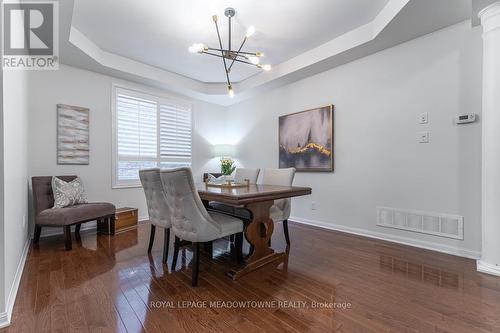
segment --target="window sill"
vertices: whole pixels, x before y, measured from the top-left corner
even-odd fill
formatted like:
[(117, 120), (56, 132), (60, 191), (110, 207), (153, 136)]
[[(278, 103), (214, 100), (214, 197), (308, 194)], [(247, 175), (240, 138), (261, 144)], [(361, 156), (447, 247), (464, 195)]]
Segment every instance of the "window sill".
[(128, 184), (124, 185), (112, 185), (112, 189), (119, 189), (136, 188), (142, 188), (142, 185), (140, 184)]

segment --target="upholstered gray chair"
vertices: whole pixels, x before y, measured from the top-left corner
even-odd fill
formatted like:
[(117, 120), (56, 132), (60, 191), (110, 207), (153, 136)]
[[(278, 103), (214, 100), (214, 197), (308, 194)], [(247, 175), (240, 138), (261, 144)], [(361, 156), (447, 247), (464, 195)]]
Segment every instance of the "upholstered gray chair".
[(194, 184), (192, 173), (190, 168), (178, 168), (161, 170), (160, 175), (166, 196), (172, 215), (172, 229), (175, 235), (174, 254), (172, 265), (172, 270), (176, 269), (175, 268), (181, 240), (192, 242), (193, 257), (192, 266), (192, 285), (196, 286), (198, 282), (199, 258), (199, 244), (213, 241), (220, 238), (231, 235), (236, 235), (237, 243), (235, 247), (237, 254), (237, 260), (241, 261), (241, 255), (243, 223), (240, 219), (230, 216), (215, 212), (208, 212), (204, 206), (199, 196)]
[(236, 168), (235, 170), (234, 177), (234, 181), (237, 183), (243, 183), (248, 179), (251, 185), (252, 184), (256, 184), (260, 172), (260, 168)]
[[(264, 169), (263, 173), (262, 182), (263, 185), (292, 186), (296, 169), (294, 168), (286, 168), (282, 169)], [(270, 209), (270, 216), (274, 222), (282, 221), (283, 225), (284, 233), (287, 245), (290, 245), (290, 241), (288, 227), (288, 220), (291, 210), (291, 198), (275, 200), (273, 205)], [(250, 218), (250, 214), (246, 209), (235, 207), (233, 215), (241, 218), (245, 220)]]
[[(244, 183), (248, 179), (250, 184), (256, 184), (260, 172), (260, 168), (237, 168), (234, 173), (234, 181), (237, 183)], [(226, 214), (234, 215), (235, 213), (234, 206), (232, 206), (216, 202), (210, 202), (210, 208), (214, 210), (222, 212)]]
[(148, 253), (151, 253), (155, 236), (156, 227), (164, 228), (163, 262), (166, 263), (168, 258), (168, 254), (170, 235), (171, 220), (170, 217), (170, 210), (168, 206), (166, 197), (160, 177), (160, 168), (154, 168), (152, 169), (139, 170), (139, 177), (145, 194), (149, 216), (149, 220), (151, 224), (150, 237), (148, 249)]
[[(295, 168), (287, 168), (283, 169), (265, 169), (263, 176), (262, 183), (266, 185), (292, 186), (296, 170)], [(274, 222), (278, 221), (282, 221), (283, 225), (284, 233), (287, 245), (290, 245), (290, 241), (288, 227), (288, 218), (290, 217), (291, 209), (291, 198), (284, 199), (274, 200), (274, 205), (270, 209), (270, 216)]]

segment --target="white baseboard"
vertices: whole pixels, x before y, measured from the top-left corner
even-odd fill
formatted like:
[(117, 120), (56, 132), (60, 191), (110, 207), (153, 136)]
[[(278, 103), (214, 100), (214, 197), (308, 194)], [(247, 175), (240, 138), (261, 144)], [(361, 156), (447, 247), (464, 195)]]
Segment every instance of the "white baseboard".
[(371, 231), (363, 229), (328, 223), (327, 222), (305, 219), (297, 217), (290, 217), (289, 220), (303, 224), (310, 225), (323, 228), (367, 237), (396, 243), (434, 251), (472, 259), (479, 259), (481, 255), (480, 251), (475, 251), (467, 249), (459, 248), (454, 247), (433, 242), (426, 241), (379, 232)]
[(477, 271), (480, 272), (492, 275), (499, 276), (500, 276), (500, 266), (495, 265), (487, 263), (481, 260), (477, 260), (476, 265), (477, 263)]
[(0, 328), (2, 328), (10, 325), (11, 317), (17, 294), (21, 279), (29, 249), (30, 244), (32, 239), (28, 238), (24, 246), (23, 250), (16, 272), (13, 283), (11, 287), (7, 301), (6, 308), (6, 312), (0, 314)]

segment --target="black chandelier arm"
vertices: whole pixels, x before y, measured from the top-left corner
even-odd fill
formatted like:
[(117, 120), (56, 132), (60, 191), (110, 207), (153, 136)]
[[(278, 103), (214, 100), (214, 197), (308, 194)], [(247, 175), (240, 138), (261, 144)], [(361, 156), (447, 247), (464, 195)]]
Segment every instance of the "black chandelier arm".
[[(258, 53), (257, 52), (253, 52), (239, 51), (238, 54), (239, 52), (238, 56), (242, 56), (247, 55), (257, 56)], [(237, 53), (234, 51), (230, 51), (226, 49), (222, 49), (207, 47), (208, 50), (221, 52), (230, 52)]]
[[(245, 36), (237, 52), (236, 51), (236, 56), (234, 57), (232, 62), (231, 63), (229, 67), (229, 71), (230, 71), (234, 63), (237, 59), (237, 57), (239, 54), (247, 39), (247, 37)], [(240, 60), (239, 60), (237, 61), (244, 62)]]
[[(226, 62), (223, 51), (222, 51), (221, 51), (221, 55), (223, 62), (225, 70), (226, 78), (228, 86), (231, 86), (231, 83), (229, 77), (228, 70)], [(218, 26), (217, 21), (217, 17), (215, 16), (214, 15), (213, 20), (215, 24), (217, 34), (220, 47), (221, 50), (223, 49), (223, 47), (222, 43)]]
[[(234, 61), (235, 61), (251, 65), (256, 67), (260, 67), (259, 66), (247, 61), (242, 60), (238, 59), (234, 59)], [(205, 54), (221, 58), (223, 58), (222, 56), (218, 54), (212, 53), (205, 51), (204, 51), (200, 54)]]

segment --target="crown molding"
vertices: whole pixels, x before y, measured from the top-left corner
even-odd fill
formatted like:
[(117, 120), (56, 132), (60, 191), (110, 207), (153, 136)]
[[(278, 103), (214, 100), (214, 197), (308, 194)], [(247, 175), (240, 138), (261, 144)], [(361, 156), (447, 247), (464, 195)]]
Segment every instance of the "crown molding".
[(389, 0), (388, 2), (375, 18), (370, 22), (317, 47), (301, 54), (280, 64), (273, 66), (273, 70), (269, 72), (263, 72), (233, 84), (236, 95), (233, 99), (227, 97), (227, 86), (223, 83), (207, 83), (192, 79), (173, 72), (156, 67), (103, 50), (74, 26), (70, 24), (69, 42), (101, 66), (116, 71), (147, 81), (154, 85), (191, 97), (209, 102), (227, 106), (238, 103), (257, 94), (264, 89), (275, 88), (311, 75), (315, 74), (315, 67), (349, 50), (367, 43), (376, 38), (404, 7), (411, 0)]

